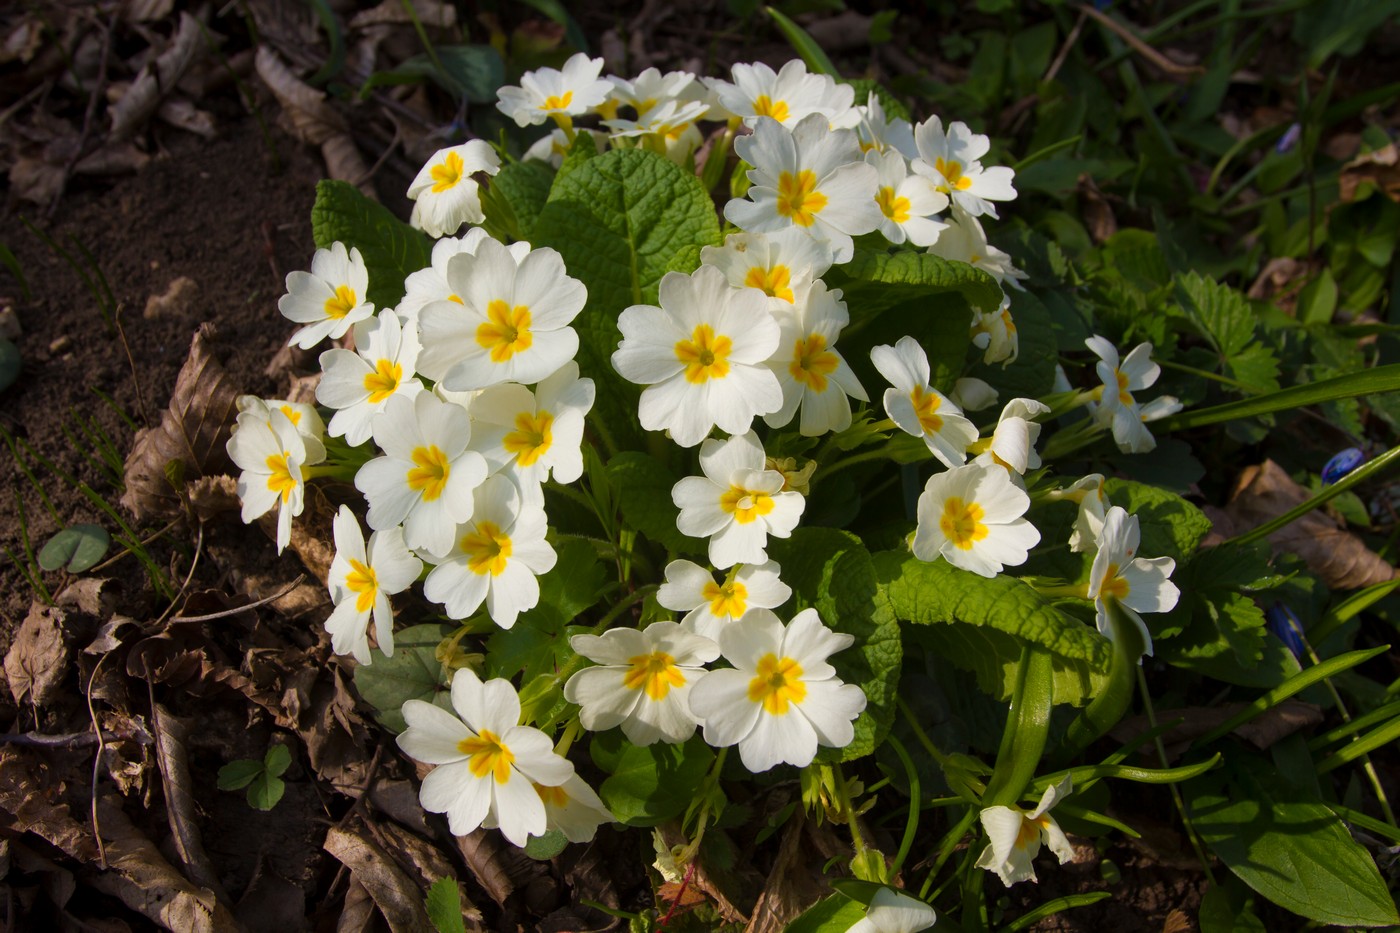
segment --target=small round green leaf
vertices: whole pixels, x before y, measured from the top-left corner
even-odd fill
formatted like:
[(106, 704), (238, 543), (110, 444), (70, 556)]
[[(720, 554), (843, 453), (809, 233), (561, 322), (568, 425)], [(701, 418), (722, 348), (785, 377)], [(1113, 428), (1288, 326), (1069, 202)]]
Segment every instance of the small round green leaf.
[(0, 392), (16, 381), (21, 371), (22, 361), (18, 350), (14, 343), (5, 338), (0, 338)]
[(99, 526), (90, 524), (79, 524), (65, 529), (51, 538), (38, 555), (38, 562), (43, 569), (53, 571), (65, 568), (72, 573), (80, 573), (94, 567), (102, 558), (110, 546), (110, 538), (107, 532)]
[(542, 836), (530, 836), (524, 849), (525, 854), (534, 860), (546, 861), (558, 855), (566, 848), (568, 841), (564, 834), (558, 830), (550, 830)]
[(241, 789), (247, 786), (265, 770), (264, 763), (260, 761), (251, 759), (240, 759), (228, 763), (219, 769), (217, 780), (218, 789), (227, 791)]
[(278, 778), (264, 771), (249, 784), (247, 792), (247, 798), (250, 805), (257, 809), (266, 811), (272, 809), (281, 799), (285, 791), (285, 782)]
[(286, 745), (271, 745), (266, 753), (264, 760), (264, 766), (268, 774), (278, 778), (286, 771), (292, 760), (291, 750)]
[(428, 623), (407, 628), (396, 633), (394, 641), (395, 655), (387, 658), (378, 648), (371, 650), (372, 664), (357, 666), (353, 678), (361, 697), (375, 708), (378, 721), (391, 731), (398, 734), (407, 728), (401, 712), (404, 702), (412, 698), (451, 707), (442, 663), (436, 657), (436, 649), (440, 642), (455, 630), (455, 626), (439, 623)]

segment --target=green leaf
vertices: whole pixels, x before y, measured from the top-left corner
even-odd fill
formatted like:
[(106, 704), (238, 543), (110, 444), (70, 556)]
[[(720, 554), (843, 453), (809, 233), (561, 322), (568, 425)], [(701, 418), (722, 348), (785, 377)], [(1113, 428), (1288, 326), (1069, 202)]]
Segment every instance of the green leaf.
[(690, 804), (705, 778), (714, 758), (713, 752), (697, 734), (683, 744), (658, 743), (648, 746), (635, 746), (628, 743), (620, 756), (614, 773), (598, 788), (601, 799), (619, 821), (632, 826), (654, 826), (683, 812)]
[(220, 768), (217, 778), (217, 789), (228, 791), (241, 789), (245, 787), (266, 770), (263, 761), (252, 759), (239, 759), (228, 763)]
[[(865, 106), (871, 93), (876, 95), (888, 120), (898, 119), (911, 120), (911, 115), (906, 105), (882, 84), (872, 79), (859, 78), (857, 79), (838, 79), (839, 83), (849, 84), (854, 90), (854, 103), (858, 106)], [(877, 14), (872, 23), (872, 37), (874, 34), (875, 24), (884, 14)], [(895, 15), (895, 11), (885, 11), (891, 16)]]
[(1230, 769), (1210, 773), (1185, 784), (1194, 826), (1210, 849), (1247, 885), (1278, 905), (1317, 923), (1369, 927), (1400, 923), (1395, 906), (1371, 856), (1353, 838), (1341, 821), (1321, 802), (1293, 784), (1269, 764), (1252, 755), (1234, 753)]
[(521, 673), (525, 682), (547, 673), (552, 674), (575, 656), (569, 644), (567, 626), (598, 601), (607, 588), (606, 572), (592, 545), (582, 539), (572, 538), (563, 540), (556, 548), (557, 561), (554, 568), (539, 578), (540, 600), (536, 607), (521, 614), (512, 628), (494, 631), (487, 641), (487, 660), (492, 675), (510, 679)]
[(266, 752), (263, 763), (267, 773), (275, 777), (280, 777), (290, 765), (292, 760), (291, 750), (286, 745), (274, 744)]
[(529, 837), (523, 851), (527, 856), (538, 861), (548, 861), (561, 853), (568, 846), (568, 840), (564, 833), (558, 830), (550, 830), (543, 835)]
[(391, 659), (378, 648), (371, 649), (372, 664), (356, 666), (353, 677), (356, 688), (362, 698), (374, 708), (376, 719), (386, 728), (396, 734), (407, 728), (400, 710), (404, 702), (411, 699), (437, 703), (445, 708), (451, 707), (443, 667), (436, 657), (436, 650), (441, 641), (455, 631), (455, 626), (442, 623), (430, 623), (410, 627), (396, 633), (394, 642), (395, 654)]
[(813, 73), (828, 75), (834, 78), (839, 76), (839, 72), (819, 44), (800, 26), (787, 16), (772, 6), (765, 6), (765, 11), (773, 19), (779, 30)]
[(679, 512), (671, 497), (672, 489), (680, 478), (663, 464), (640, 452), (624, 452), (612, 458), (606, 468), (610, 483), (620, 493), (618, 499), (625, 521), (629, 526), (670, 551), (688, 554), (702, 554), (706, 552), (706, 541), (682, 534), (675, 526)]
[(569, 13), (564, 3), (559, 0), (523, 0), (524, 3), (542, 13), (564, 28), (566, 40), (570, 46), (577, 50), (585, 53), (589, 51), (589, 45), (585, 34), (577, 22)]
[[(1201, 933), (1267, 933), (1266, 928), (1244, 902), (1247, 891), (1237, 880), (1231, 879), (1226, 886), (1212, 884), (1208, 886), (1202, 897), (1198, 918)], [(1232, 898), (1232, 889), (1237, 889), (1240, 896)]]
[(530, 160), (505, 165), (482, 192), (481, 201), (485, 217), (483, 225), (490, 236), (503, 241), (531, 241), (536, 221), (548, 198), (556, 172), (546, 163)]
[(1337, 284), (1329, 268), (1324, 267), (1320, 275), (1306, 286), (1299, 295), (1296, 311), (1296, 317), (1302, 324), (1329, 324), (1336, 310), (1338, 297)]
[(829, 658), (842, 682), (858, 684), (867, 696), (867, 707), (855, 721), (855, 738), (843, 749), (822, 749), (822, 760), (850, 760), (872, 753), (883, 740), (894, 717), (902, 654), (898, 622), (884, 605), (870, 556), (856, 536), (833, 528), (797, 528), (790, 538), (769, 541), (769, 554), (783, 569), (783, 579), (794, 591), (795, 610), (815, 608), (828, 628), (854, 636), (854, 644)]
[(852, 899), (841, 893), (835, 893), (818, 902), (788, 924), (784, 929), (784, 933), (844, 933), (865, 916), (867, 909), (866, 905)]
[(313, 237), (318, 248), (328, 248), (336, 241), (359, 250), (367, 267), (369, 284), (367, 297), (378, 308), (393, 308), (403, 296), (405, 276), (430, 264), (432, 242), (426, 235), (401, 221), (382, 205), (366, 197), (354, 186), (342, 181), (323, 180), (318, 183), (311, 217)]
[(442, 877), (433, 883), (429, 889), (425, 904), (427, 913), (436, 933), (466, 933), (462, 905), (461, 893), (455, 880), (450, 877)]
[(110, 537), (106, 530), (99, 526), (91, 524), (77, 524), (61, 531), (48, 541), (38, 554), (37, 561), (44, 570), (54, 571), (65, 567), (69, 573), (81, 573), (96, 565), (106, 553), (110, 544)]
[(927, 634), (952, 662), (976, 674), (981, 688), (1002, 700), (1010, 697), (1023, 640), (1037, 644), (1051, 652), (1055, 674), (1054, 698), (1057, 703), (1082, 704), (1103, 685), (1109, 662), (1109, 642), (1091, 627), (1063, 613), (1037, 591), (1019, 580), (1005, 576), (988, 579), (952, 566), (945, 561), (925, 562), (904, 553), (889, 551), (874, 555), (874, 568), (888, 600), (889, 611), (898, 619), (928, 627)]
[(264, 811), (270, 810), (280, 801), (285, 791), (285, 782), (280, 778), (263, 771), (252, 780), (247, 789), (247, 799), (249, 804), (256, 809)]
[(1058, 354), (1058, 344), (1051, 313), (1039, 299), (1028, 292), (1017, 293), (1012, 296), (1010, 310), (1018, 333), (1018, 355), (1015, 362), (979, 366), (976, 374), (997, 389), (1003, 402), (1015, 397), (1038, 398), (1049, 393), (1053, 385)]
[(16, 381), (22, 369), (22, 360), (18, 349), (14, 343), (6, 338), (0, 337), (0, 392)]
[(1002, 301), (1001, 288), (991, 276), (967, 263), (945, 260), (927, 253), (906, 251), (892, 253), (867, 249), (857, 249), (849, 263), (832, 268), (825, 278), (831, 288), (840, 288), (850, 309), (853, 326), (889, 308), (915, 300), (923, 300), (950, 293), (959, 294), (969, 306), (985, 312), (995, 310)]
[(1104, 489), (1112, 504), (1120, 506), (1138, 518), (1141, 535), (1138, 557), (1170, 557), (1179, 563), (1195, 553), (1199, 544), (1212, 528), (1212, 524), (1200, 509), (1178, 495), (1147, 484), (1115, 479), (1105, 481)]
[(455, 98), (475, 103), (494, 103), (498, 90), (505, 82), (505, 65), (496, 49), (488, 45), (436, 46), (437, 63), (425, 52), (412, 56), (393, 69), (373, 73), (358, 92), (362, 100), (377, 86), (412, 83), (430, 79)]
[(1222, 357), (1229, 357), (1241, 351), (1253, 338), (1256, 319), (1243, 295), (1236, 290), (1191, 272), (1176, 278), (1176, 296), (1189, 318)]
[(1346, 398), (1390, 392), (1400, 390), (1400, 364), (1390, 364), (1359, 372), (1296, 386), (1208, 408), (1185, 411), (1156, 423), (1159, 434), (1251, 417)]

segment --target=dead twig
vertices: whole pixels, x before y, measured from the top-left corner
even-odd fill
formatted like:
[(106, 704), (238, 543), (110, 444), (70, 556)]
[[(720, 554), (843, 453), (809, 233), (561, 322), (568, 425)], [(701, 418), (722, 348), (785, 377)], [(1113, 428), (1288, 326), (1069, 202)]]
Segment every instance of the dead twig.
[(96, 733), (89, 731), (76, 733), (46, 734), (33, 732), (17, 733), (0, 733), (0, 745), (12, 745), (28, 747), (59, 749), (74, 749), (105, 742), (116, 742), (128, 739), (144, 745), (151, 744), (151, 740), (143, 736), (125, 736), (109, 732)]
[(1089, 5), (1083, 3), (1079, 8), (1082, 13), (1094, 19), (1118, 36), (1144, 59), (1174, 79), (1184, 80), (1204, 74), (1205, 70), (1199, 65), (1183, 65), (1173, 61), (1144, 41), (1131, 29), (1108, 15)]
[(113, 44), (113, 34), (119, 13), (113, 12), (104, 29), (103, 47), (97, 80), (89, 96), (78, 140), (71, 155), (63, 167), (57, 190), (46, 211), (46, 219), (51, 219), (54, 212), (78, 163), (86, 156), (90, 154), (89, 145), (93, 122), (98, 102), (104, 93), (107, 85), (110, 56)]
[(204, 615), (194, 616), (174, 616), (171, 621), (190, 622), (204, 622), (233, 616), (246, 611), (264, 606), (281, 598), (305, 581), (307, 575), (303, 573), (282, 589), (275, 594), (242, 606)]

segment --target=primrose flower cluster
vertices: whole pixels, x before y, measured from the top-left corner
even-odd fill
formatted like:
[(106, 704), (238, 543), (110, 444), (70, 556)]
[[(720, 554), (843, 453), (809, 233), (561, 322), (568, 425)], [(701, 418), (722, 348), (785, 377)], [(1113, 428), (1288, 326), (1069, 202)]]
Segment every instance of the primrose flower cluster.
[[(1171, 558), (1141, 559), (1137, 518), (1108, 502), (1101, 474), (1057, 484), (1036, 452), (1044, 420), (1065, 413), (1038, 399), (1010, 398), (994, 420), (968, 417), (998, 403), (996, 390), (974, 378), (937, 389), (926, 349), (910, 336), (864, 350), (884, 385), (864, 386), (838, 346), (853, 317), (842, 292), (822, 279), (871, 238), (981, 268), (1003, 286), (1003, 301), (975, 314), (967, 339), (985, 364), (1012, 364), (1020, 352), (1011, 299), (1027, 276), (988, 241), (982, 222), (1016, 197), (1012, 169), (987, 163), (990, 140), (936, 116), (915, 125), (886, 113), (876, 93), (857, 104), (853, 89), (792, 62), (776, 72), (763, 65), (735, 65), (728, 81), (649, 69), (631, 80), (600, 76), (602, 60), (576, 55), (560, 70), (543, 68), (500, 90), (499, 109), (521, 126), (555, 124), (525, 156), (557, 165), (580, 133), (692, 166), (712, 120), (709, 159), (739, 155), (748, 187), (722, 209), (733, 229), (720, 245), (703, 247), (698, 268), (662, 278), (656, 303), (623, 309), (610, 372), (581, 372), (575, 323), (590, 297), (554, 249), (498, 241), (485, 233), (479, 178), (500, 171), (500, 155), (480, 139), (438, 151), (411, 183), (412, 224), (436, 239), (428, 266), (407, 275), (395, 307), (376, 307), (363, 255), (342, 242), (316, 252), (309, 272), (291, 272), (279, 310), (300, 327), (290, 343), (323, 350), (315, 405), (245, 397), (230, 445), (246, 522), (274, 511), (279, 552), (307, 502), (307, 480), (322, 477), (353, 483), (365, 508), (340, 505), (333, 524), (336, 552), (327, 583), (335, 607), (325, 623), (335, 651), (371, 665), (371, 647), (394, 654), (394, 598), (421, 580), (423, 596), (447, 618), (510, 628), (541, 600), (540, 580), (558, 561), (544, 490), (580, 479), (598, 379), (640, 386), (637, 423), (694, 453), (695, 470), (671, 489), (678, 532), (706, 543), (707, 565), (677, 558), (664, 567), (654, 601), (676, 617), (572, 636), (580, 666), (562, 685), (577, 730), (620, 730), (633, 745), (703, 741), (736, 752), (749, 771), (812, 764), (819, 748), (848, 746), (868, 699), (860, 686), (843, 682), (832, 662), (856, 640), (812, 608), (780, 617), (794, 593), (768, 546), (798, 528), (825, 464), (776, 455), (781, 437), (803, 450), (862, 431), (882, 442), (911, 444), (938, 467), (918, 495), (911, 553), (989, 578), (1024, 563), (1043, 537), (1027, 517), (1032, 501), (1067, 500), (1079, 506), (1069, 549), (1095, 553), (1089, 582), (1062, 594), (1093, 602), (1099, 631), (1116, 639), (1115, 618), (1131, 619), (1151, 653), (1151, 636), (1139, 613), (1168, 611), (1177, 601)], [(582, 842), (613, 817), (565, 756), (575, 725), (559, 741), (525, 723), (516, 687), (463, 666), (451, 676), (450, 709), (413, 699), (403, 706), (402, 751), (434, 768), (421, 787), (425, 809), (446, 814), (454, 834), (495, 827), (518, 846), (553, 829)], [(1110, 431), (1124, 451), (1152, 449), (1146, 423), (1179, 407), (1173, 399), (1137, 402), (1159, 374), (1145, 343), (1122, 358), (1105, 338), (1089, 339), (1102, 386), (1075, 394), (1087, 430)], [(984, 813), (990, 844), (979, 863), (1009, 882), (1027, 877), (1021, 820), (1045, 830), (1057, 855), (1064, 837), (1044, 815), (1055, 795), (1034, 812)], [(600, 130), (574, 125), (593, 116)]]

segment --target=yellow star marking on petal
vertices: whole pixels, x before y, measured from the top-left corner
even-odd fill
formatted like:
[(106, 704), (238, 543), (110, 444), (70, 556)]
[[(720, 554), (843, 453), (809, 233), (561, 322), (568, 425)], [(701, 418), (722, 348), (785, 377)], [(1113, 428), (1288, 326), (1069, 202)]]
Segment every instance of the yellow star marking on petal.
[(371, 404), (378, 404), (382, 402), (396, 391), (402, 376), (402, 366), (387, 359), (379, 359), (376, 363), (375, 371), (365, 375), (363, 381), (364, 388), (370, 393), (368, 400)]
[(490, 730), (482, 729), (478, 736), (461, 740), (457, 744), (458, 750), (468, 757), (470, 771), (476, 778), (484, 778), (491, 773), (498, 784), (506, 784), (510, 779), (511, 769), (515, 756), (496, 734)]
[(548, 452), (552, 445), (552, 426), (554, 418), (551, 413), (545, 410), (541, 410), (533, 415), (528, 412), (519, 412), (514, 419), (516, 429), (504, 435), (502, 443), (506, 451), (516, 456), (518, 467), (530, 467)]
[(791, 704), (800, 704), (808, 693), (802, 680), (803, 670), (796, 660), (790, 657), (779, 658), (771, 652), (761, 658), (756, 667), (756, 673), (750, 682), (747, 694), (750, 701), (762, 704), (764, 710), (771, 715), (780, 716), (788, 713)]
[(513, 545), (510, 537), (504, 533), (496, 523), (489, 521), (481, 521), (476, 524), (475, 530), (463, 536), (460, 543), (461, 549), (467, 556), (469, 569), (476, 574), (497, 576), (504, 572), (513, 551)]
[(1020, 828), (1014, 844), (1017, 849), (1024, 850), (1039, 840), (1042, 829), (1048, 829), (1050, 823), (1050, 817), (1042, 815), (1038, 818), (1033, 819), (1022, 813)]
[(747, 524), (753, 522), (760, 516), (766, 515), (773, 511), (775, 504), (770, 494), (765, 492), (748, 490), (738, 486), (732, 486), (720, 496), (720, 505), (723, 511), (733, 515), (738, 524)]
[(351, 570), (346, 579), (346, 587), (356, 594), (356, 610), (361, 613), (368, 612), (374, 605), (378, 589), (377, 577), (373, 569), (358, 560), (350, 559)]
[(809, 227), (814, 224), (816, 216), (827, 206), (828, 198), (816, 190), (817, 178), (811, 169), (802, 169), (795, 177), (790, 173), (785, 171), (780, 174), (777, 191), (778, 195), (776, 207), (779, 215), (789, 219), (798, 226)]
[(1100, 596), (1111, 596), (1121, 601), (1129, 595), (1130, 587), (1126, 579), (1119, 575), (1119, 565), (1111, 562), (1107, 568), (1104, 580), (1100, 587)]
[(670, 654), (660, 651), (629, 658), (627, 670), (623, 678), (623, 686), (629, 690), (643, 689), (648, 698), (655, 701), (663, 700), (672, 688), (678, 688), (685, 685), (686, 679)]
[(835, 353), (827, 349), (826, 339), (821, 334), (810, 334), (806, 337), (798, 339), (795, 343), (792, 360), (789, 364), (789, 373), (797, 382), (818, 393), (826, 391), (828, 384), (828, 376), (839, 367), (839, 359)]
[(357, 296), (354, 290), (347, 285), (341, 285), (336, 288), (333, 296), (325, 301), (323, 310), (327, 317), (336, 320), (343, 319), (358, 303)]
[(430, 175), (434, 182), (431, 191), (436, 194), (449, 190), (457, 185), (464, 175), (464, 164), (460, 156), (456, 152), (448, 151), (443, 162), (433, 166), (430, 171)]
[(972, 179), (963, 175), (963, 165), (955, 160), (946, 160), (940, 157), (935, 160), (935, 170), (945, 178), (946, 184), (938, 187), (940, 191), (948, 192), (950, 188), (960, 191), (968, 190), (972, 185)]
[(970, 550), (977, 541), (981, 541), (988, 536), (989, 530), (981, 520), (986, 513), (977, 502), (966, 503), (959, 497), (950, 497), (945, 502), (943, 513), (939, 521), (940, 528), (945, 536), (960, 550)]
[(917, 385), (910, 393), (910, 399), (916, 416), (924, 433), (929, 434), (937, 434), (943, 426), (943, 418), (935, 413), (941, 408), (941, 398), (935, 393)]
[(1115, 368), (1115, 377), (1118, 388), (1118, 396), (1120, 403), (1126, 406), (1134, 403), (1134, 398), (1127, 388), (1128, 384), (1128, 377)]
[(745, 286), (761, 289), (768, 296), (782, 299), (790, 303), (794, 302), (794, 294), (790, 284), (791, 274), (787, 266), (779, 264), (767, 269), (756, 266), (749, 269), (744, 280)]
[(421, 494), (423, 501), (431, 502), (440, 497), (450, 474), (451, 468), (445, 453), (435, 445), (415, 447), (410, 455), (415, 467), (407, 471), (406, 482), (410, 489)]
[(754, 101), (755, 116), (765, 116), (770, 117), (781, 123), (787, 122), (791, 111), (784, 100), (772, 101), (768, 95), (759, 95)]
[(706, 584), (702, 591), (703, 598), (708, 601), (711, 613), (719, 617), (728, 616), (736, 620), (744, 615), (747, 609), (747, 587), (736, 579), (721, 585), (712, 581)]
[(528, 349), (532, 346), (533, 338), (530, 328), (532, 318), (527, 306), (517, 305), (512, 308), (504, 300), (496, 299), (489, 303), (487, 309), (488, 321), (479, 325), (476, 332), (477, 343), (490, 351), (490, 359), (496, 363), (503, 363), (509, 360), (517, 353)]
[(301, 412), (295, 409), (289, 404), (285, 404), (280, 407), (280, 411), (285, 415), (294, 427), (298, 426), (302, 416)]
[(266, 464), (270, 472), (267, 482), (268, 488), (278, 494), (283, 503), (287, 502), (297, 485), (297, 479), (292, 476), (288, 463), (290, 452), (285, 451), (280, 454), (274, 454), (267, 457)]
[(566, 806), (570, 798), (561, 786), (547, 786), (539, 784), (534, 784), (534, 788), (542, 801), (548, 806), (559, 808)]
[(894, 188), (889, 186), (882, 186), (877, 191), (875, 199), (883, 215), (897, 224), (902, 224), (908, 221), (911, 215), (911, 203), (907, 197), (897, 196)]
[(552, 95), (546, 98), (543, 103), (541, 109), (547, 111), (561, 111), (568, 108), (572, 100), (573, 95), (571, 91), (567, 91), (560, 95)]
[(730, 368), (728, 357), (732, 350), (732, 339), (724, 334), (716, 335), (709, 324), (701, 324), (696, 326), (689, 340), (678, 341), (673, 347), (678, 360), (685, 366), (684, 374), (688, 382), (700, 384), (712, 378), (723, 378), (728, 375)]

